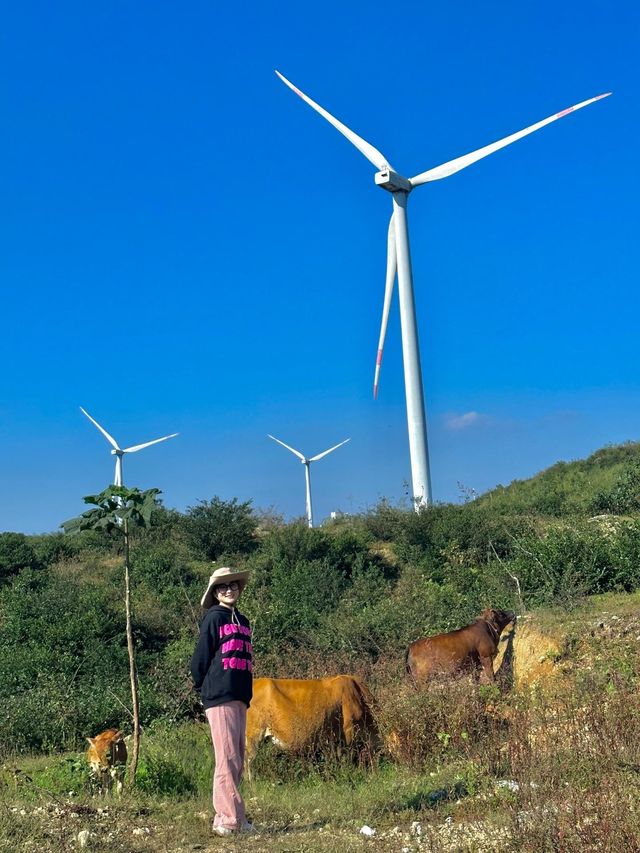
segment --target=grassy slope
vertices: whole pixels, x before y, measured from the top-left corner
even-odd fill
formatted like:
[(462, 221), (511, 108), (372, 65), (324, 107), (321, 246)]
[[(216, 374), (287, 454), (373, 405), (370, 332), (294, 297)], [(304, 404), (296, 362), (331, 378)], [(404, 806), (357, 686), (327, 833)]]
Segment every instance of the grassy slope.
[(536, 512), (553, 515), (562, 514), (587, 514), (589, 506), (597, 493), (610, 488), (629, 464), (640, 460), (640, 443), (630, 443), (602, 448), (586, 459), (569, 462), (561, 461), (527, 480), (514, 480), (509, 486), (499, 486), (479, 497), (476, 502), (479, 506), (486, 503), (509, 514)]

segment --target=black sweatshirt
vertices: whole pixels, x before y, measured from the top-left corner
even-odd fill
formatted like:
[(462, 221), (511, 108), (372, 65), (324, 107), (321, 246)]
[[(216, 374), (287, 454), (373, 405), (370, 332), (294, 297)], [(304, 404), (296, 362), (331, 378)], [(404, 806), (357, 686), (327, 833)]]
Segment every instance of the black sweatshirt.
[(200, 693), (205, 710), (236, 699), (242, 701), (249, 707), (252, 696), (252, 657), (251, 630), (248, 619), (237, 611), (219, 604), (210, 608), (205, 615), (201, 624), (199, 640), (191, 660), (191, 671), (196, 690)]

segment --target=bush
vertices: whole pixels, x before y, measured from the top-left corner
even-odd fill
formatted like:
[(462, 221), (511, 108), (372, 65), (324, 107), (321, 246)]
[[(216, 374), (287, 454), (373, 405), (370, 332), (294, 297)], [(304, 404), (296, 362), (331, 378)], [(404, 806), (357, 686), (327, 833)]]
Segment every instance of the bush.
[(640, 511), (640, 463), (636, 461), (634, 463), (626, 467), (618, 477), (611, 488), (598, 491), (590, 506), (592, 513), (609, 513), (621, 515)]
[(40, 564), (33, 547), (25, 535), (20, 533), (5, 532), (0, 534), (0, 584), (7, 581), (10, 577), (27, 568), (38, 568)]
[(618, 590), (631, 591), (640, 583), (640, 523), (632, 522), (619, 526), (605, 527), (582, 522), (570, 526), (549, 527), (544, 535), (530, 535), (517, 540), (514, 550), (517, 555), (509, 564), (511, 570), (520, 580), (525, 600), (529, 606), (555, 604), (569, 610), (576, 606), (584, 596)]
[(514, 537), (531, 527), (526, 519), (511, 518), (493, 510), (490, 506), (480, 505), (472, 502), (464, 505), (440, 504), (406, 515), (398, 533), (396, 552), (402, 561), (409, 564), (417, 563), (428, 570), (433, 581), (440, 582), (446, 579), (444, 571), (447, 551), (454, 547), (464, 554), (467, 562), (477, 565), (488, 562), (496, 555), (501, 558), (507, 558), (512, 552)]
[(370, 532), (374, 539), (381, 541), (393, 541), (397, 539), (399, 532), (409, 513), (413, 513), (413, 511), (406, 508), (399, 507), (395, 507), (383, 498), (374, 509), (361, 516), (360, 519), (366, 530)]
[(356, 583), (344, 596), (340, 607), (328, 614), (324, 634), (327, 639), (326, 651), (330, 649), (349, 651), (354, 664), (362, 665), (380, 658), (402, 660), (409, 643), (421, 636), (458, 627), (475, 615), (473, 604), (450, 585), (433, 583), (419, 568), (405, 568), (395, 585), (376, 583), (375, 574), (356, 579)]
[[(254, 623), (254, 644), (259, 665), (266, 667), (269, 674), (288, 674), (280, 669), (293, 666), (297, 672), (321, 652), (326, 658), (325, 670), (335, 671), (328, 654), (347, 649), (343, 641), (350, 633), (348, 600), (356, 609), (378, 601), (386, 586), (397, 573), (397, 569), (369, 550), (369, 534), (350, 529), (309, 529), (304, 523), (296, 523), (265, 536), (260, 549), (248, 562), (253, 574), (245, 599), (248, 614)], [(338, 626), (337, 614), (344, 616), (345, 624)], [(268, 659), (277, 670), (269, 669)]]
[(73, 747), (85, 738), (121, 721), (122, 710), (113, 694), (125, 697), (128, 671), (121, 619), (108, 588), (97, 589), (92, 585), (70, 585), (63, 577), (25, 569), (0, 595), (0, 685), (0, 741), (17, 750)]
[(64, 560), (68, 560), (76, 557), (79, 552), (79, 544), (73, 541), (68, 537), (61, 533), (56, 533), (35, 537), (32, 540), (33, 549), (38, 561), (43, 565), (48, 566)]
[(195, 506), (189, 507), (183, 521), (185, 532), (189, 543), (197, 557), (213, 561), (224, 555), (230, 556), (248, 554), (256, 548), (255, 534), (258, 522), (251, 509), (251, 500), (240, 504), (236, 498), (228, 501), (215, 497), (208, 501), (201, 501)]

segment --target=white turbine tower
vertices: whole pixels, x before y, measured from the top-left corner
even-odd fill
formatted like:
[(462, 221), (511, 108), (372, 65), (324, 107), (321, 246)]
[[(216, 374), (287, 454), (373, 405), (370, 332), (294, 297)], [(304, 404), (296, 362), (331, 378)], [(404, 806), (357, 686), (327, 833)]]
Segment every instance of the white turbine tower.
[(116, 456), (114, 481), (114, 485), (119, 486), (123, 486), (122, 465), (122, 457), (127, 453), (133, 453), (150, 446), (177, 436), (178, 433), (173, 434), (141, 444), (122, 449), (111, 435), (96, 421), (92, 418), (84, 408), (80, 407), (82, 412), (97, 428), (105, 437), (112, 446), (111, 454)]
[(306, 510), (309, 528), (313, 528), (313, 517), (310, 478), (310, 464), (319, 460), (348, 442), (350, 438), (345, 440), (323, 452), (309, 458), (305, 457), (302, 453), (286, 444), (268, 433), (268, 437), (283, 446), (300, 459), (305, 468), (306, 486)]
[(394, 282), (397, 272), (406, 399), (413, 495), (416, 509), (423, 503), (430, 504), (432, 499), (423, 388), (414, 300), (407, 220), (407, 202), (409, 194), (416, 186), (447, 177), (504, 147), (575, 111), (611, 94), (607, 93), (579, 103), (498, 141), (407, 179), (396, 172), (382, 153), (343, 124), (297, 88), (276, 70), (281, 80), (341, 133), (379, 170), (375, 176), (375, 184), (392, 193), (393, 208), (388, 235), (388, 251), (385, 295), (374, 381), (374, 398), (377, 393), (383, 349)]

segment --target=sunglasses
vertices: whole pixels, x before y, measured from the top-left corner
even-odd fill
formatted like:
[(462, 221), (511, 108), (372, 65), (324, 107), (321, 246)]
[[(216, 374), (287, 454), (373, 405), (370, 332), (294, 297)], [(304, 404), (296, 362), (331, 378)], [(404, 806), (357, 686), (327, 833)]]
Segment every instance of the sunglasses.
[(229, 584), (222, 584), (216, 585), (215, 590), (220, 592), (233, 591), (239, 591), (239, 584), (236, 582), (232, 582)]

